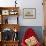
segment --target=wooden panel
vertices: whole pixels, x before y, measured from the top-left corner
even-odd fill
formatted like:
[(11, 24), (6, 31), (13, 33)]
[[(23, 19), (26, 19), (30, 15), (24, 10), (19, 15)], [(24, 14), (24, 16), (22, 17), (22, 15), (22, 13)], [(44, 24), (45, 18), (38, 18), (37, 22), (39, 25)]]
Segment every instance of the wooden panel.
[(46, 46), (46, 30), (44, 30), (44, 46)]
[(7, 41), (3, 42), (5, 41), (2, 42), (1, 40), (0, 45), (1, 46), (18, 46), (18, 42), (20, 41)]
[(3, 24), (1, 25), (0, 26), (1, 26), (1, 30), (6, 29), (4, 28), (9, 28), (13, 30), (13, 32), (15, 28), (18, 32), (19, 31), (19, 27), (20, 28), (18, 24), (14, 25), (16, 24)]
[(0, 46), (2, 46), (2, 42), (0, 40)]
[(46, 0), (43, 0), (43, 4), (44, 12), (44, 26), (46, 26)]
[(6, 10), (9, 9), (7, 10), (12, 9), (18, 9), (20, 7), (0, 7), (0, 10)]
[(9, 46), (18, 46), (18, 41), (13, 42), (15, 41), (5, 41), (4, 43), (3, 41), (3, 46), (6, 46), (4, 45)]

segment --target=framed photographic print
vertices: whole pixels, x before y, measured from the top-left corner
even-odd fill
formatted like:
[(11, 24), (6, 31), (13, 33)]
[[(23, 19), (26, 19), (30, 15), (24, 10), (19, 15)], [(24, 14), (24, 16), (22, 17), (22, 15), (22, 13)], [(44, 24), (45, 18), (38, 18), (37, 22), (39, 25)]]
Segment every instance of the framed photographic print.
[(36, 17), (36, 8), (24, 8), (23, 11), (24, 16), (22, 16), (26, 19), (35, 19)]
[(2, 10), (2, 15), (9, 15), (9, 10)]

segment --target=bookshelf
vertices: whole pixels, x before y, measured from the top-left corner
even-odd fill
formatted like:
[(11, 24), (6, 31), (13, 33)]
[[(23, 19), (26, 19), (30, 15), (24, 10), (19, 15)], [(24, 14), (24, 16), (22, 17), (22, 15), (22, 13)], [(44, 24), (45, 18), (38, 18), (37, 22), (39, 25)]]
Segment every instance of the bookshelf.
[[(6, 31), (9, 29), (12, 29), (10, 30), (11, 32), (14, 31), (12, 32), (17, 33), (19, 30), (18, 18), (19, 16), (19, 7), (0, 7), (0, 29), (1, 35), (0, 33), (1, 37), (0, 40), (1, 38), (0, 43), (1, 43), (0, 46), (18, 46), (18, 42), (20, 41), (15, 39), (14, 41), (14, 38), (10, 40), (8, 40), (8, 41), (3, 39), (2, 34), (4, 35), (3, 32), (4, 31), (5, 33), (4, 29), (8, 29)], [(16, 32), (15, 30), (16, 28)], [(13, 31), (11, 31), (11, 30), (12, 30)], [(16, 34), (16, 35), (17, 35), (18, 34)]]

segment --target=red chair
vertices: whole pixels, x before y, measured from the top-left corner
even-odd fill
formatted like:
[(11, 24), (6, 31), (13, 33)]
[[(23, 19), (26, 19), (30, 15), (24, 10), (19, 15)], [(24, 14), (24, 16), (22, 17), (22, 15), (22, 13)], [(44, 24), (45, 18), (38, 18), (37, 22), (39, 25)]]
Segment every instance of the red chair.
[[(23, 38), (22, 39), (21, 46), (27, 46), (25, 42), (25, 40), (33, 36), (37, 39), (37, 35), (36, 34), (32, 28), (28, 28), (25, 33)], [(34, 46), (41, 46), (40, 42), (37, 40), (38, 41), (36, 45)]]

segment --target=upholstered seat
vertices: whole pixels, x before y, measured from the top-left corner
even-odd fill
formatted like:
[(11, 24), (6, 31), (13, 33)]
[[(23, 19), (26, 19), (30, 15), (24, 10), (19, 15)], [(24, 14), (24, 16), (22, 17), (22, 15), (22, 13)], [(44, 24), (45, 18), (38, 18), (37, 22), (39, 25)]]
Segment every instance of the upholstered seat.
[[(32, 46), (34, 44), (34, 46), (41, 46), (41, 44), (39, 43), (39, 40), (37, 39), (37, 35), (32, 28), (29, 28), (26, 31), (23, 38), (22, 38), (21, 46)], [(33, 41), (34, 40), (34, 41)], [(31, 41), (32, 41), (32, 42)], [(28, 44), (29, 43), (29, 44)], [(32, 44), (31, 44), (32, 43)]]

